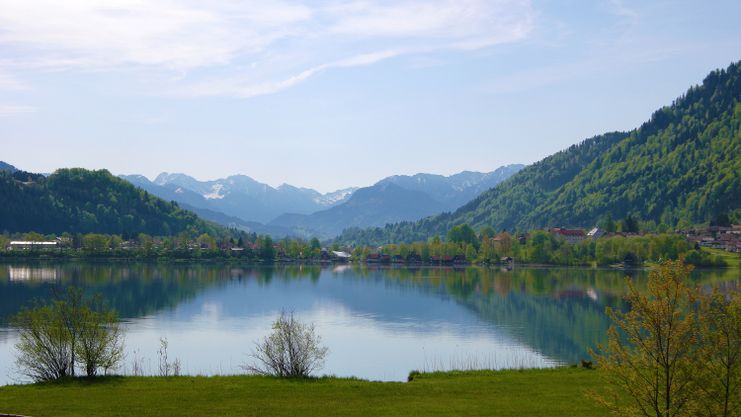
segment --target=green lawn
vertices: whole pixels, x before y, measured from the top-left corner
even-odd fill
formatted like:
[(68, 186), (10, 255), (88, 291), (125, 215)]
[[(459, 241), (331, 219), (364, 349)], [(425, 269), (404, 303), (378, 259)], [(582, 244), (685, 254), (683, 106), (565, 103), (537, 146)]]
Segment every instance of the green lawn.
[(584, 393), (590, 389), (602, 390), (604, 384), (596, 371), (571, 368), (552, 370), (452, 372), (420, 375), (409, 383), (372, 382), (352, 379), (325, 378), (313, 380), (288, 380), (251, 376), (207, 377), (116, 377), (93, 380), (74, 380), (57, 383), (0, 387), (0, 413), (14, 413), (37, 417), (50, 416), (331, 416), (590, 416), (603, 416), (606, 412)]
[(711, 254), (719, 256), (726, 261), (727, 265), (732, 268), (739, 268), (741, 264), (741, 257), (738, 253), (734, 253), (723, 250), (703, 247), (702, 250), (710, 253)]

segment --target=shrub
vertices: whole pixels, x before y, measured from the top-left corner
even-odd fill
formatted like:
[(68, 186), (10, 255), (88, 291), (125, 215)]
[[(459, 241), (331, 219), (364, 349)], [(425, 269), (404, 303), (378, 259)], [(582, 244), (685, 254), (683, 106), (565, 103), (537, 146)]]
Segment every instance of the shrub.
[(316, 333), (313, 324), (305, 324), (296, 319), (293, 313), (287, 314), (283, 311), (273, 324), (273, 332), (262, 340), (255, 343), (255, 348), (251, 356), (256, 362), (242, 366), (248, 372), (258, 374), (297, 378), (308, 377), (315, 371), (321, 369), (329, 349), (321, 345), (321, 339)]

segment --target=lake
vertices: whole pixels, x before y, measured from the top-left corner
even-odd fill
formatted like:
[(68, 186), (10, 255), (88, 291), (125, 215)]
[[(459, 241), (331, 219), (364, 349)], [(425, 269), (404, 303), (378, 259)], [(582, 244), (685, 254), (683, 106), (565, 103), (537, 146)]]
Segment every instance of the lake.
[[(639, 288), (644, 288), (648, 272), (576, 268), (515, 268), (511, 271), (481, 268), (378, 268), (343, 266), (240, 267), (229, 265), (131, 264), (116, 263), (0, 263), (0, 385), (23, 381), (14, 370), (14, 347), (18, 333), (8, 324), (12, 316), (35, 300), (50, 300), (53, 289), (77, 285), (91, 294), (100, 293), (118, 312), (125, 324), (127, 358), (119, 373), (130, 373), (135, 360), (146, 373), (156, 374), (160, 338), (167, 338), (169, 358), (181, 360), (183, 373), (205, 375), (241, 373), (241, 365), (249, 361), (254, 342), (270, 332), (272, 322), (282, 310), (293, 311), (300, 320), (313, 323), (330, 351), (321, 373), (375, 380), (405, 380), (410, 370), (437, 370), (479, 368), (549, 367), (588, 358), (587, 349), (605, 341), (605, 333), (610, 324), (604, 307), (624, 309), (625, 277), (628, 273)], [(739, 291), (738, 270), (703, 270), (693, 272), (693, 280), (704, 286), (720, 285), (724, 291)]]

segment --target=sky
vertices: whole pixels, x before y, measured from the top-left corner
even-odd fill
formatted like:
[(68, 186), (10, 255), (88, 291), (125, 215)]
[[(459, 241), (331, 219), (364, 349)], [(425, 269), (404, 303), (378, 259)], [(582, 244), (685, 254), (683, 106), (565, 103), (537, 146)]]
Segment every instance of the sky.
[(205, 181), (241, 173), (275, 186), (284, 183), (327, 191), (353, 186), (365, 186), (389, 175), (425, 172), (448, 175), (465, 170), (490, 171), (510, 163), (532, 163), (584, 139), (609, 131), (634, 129), (709, 73), (741, 58), (741, 1), (517, 0), (211, 0), (0, 0), (0, 159), (31, 172), (49, 172), (62, 167), (105, 168), (115, 174), (142, 174), (152, 178), (161, 172), (183, 172)]

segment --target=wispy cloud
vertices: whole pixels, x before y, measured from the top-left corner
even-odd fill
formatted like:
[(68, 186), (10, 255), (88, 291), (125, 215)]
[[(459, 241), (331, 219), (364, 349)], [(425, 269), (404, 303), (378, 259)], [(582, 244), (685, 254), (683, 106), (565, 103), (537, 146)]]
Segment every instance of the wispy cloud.
[(0, 67), (0, 91), (7, 91), (22, 90), (28, 87), (21, 81), (10, 71), (5, 70)]
[[(331, 69), (370, 65), (392, 57), (438, 51), (475, 49), (524, 39), (533, 30), (533, 13), (529, 0), (381, 0), (371, 1), (305, 0), (245, 1), (229, 0), (201, 1), (189, 0), (0, 0), (0, 49), (9, 66), (19, 72), (33, 70), (97, 71), (122, 68), (139, 72), (142, 77), (174, 80), (164, 91), (177, 91), (182, 95), (223, 95), (246, 97), (272, 93), (294, 86), (321, 72)], [(174, 77), (161, 76), (169, 73), (178, 74)]]
[(0, 117), (7, 117), (20, 115), (25, 114), (34, 113), (38, 110), (34, 107), (25, 105), (11, 104), (6, 104), (0, 103)]

